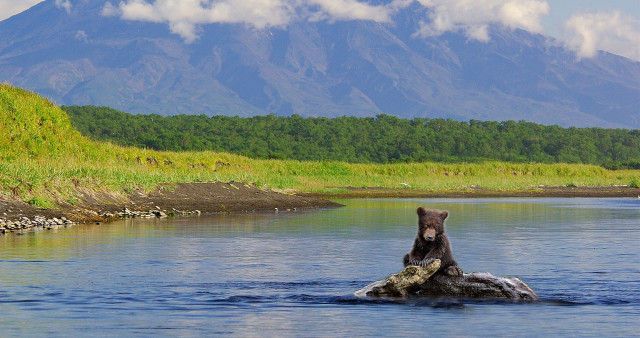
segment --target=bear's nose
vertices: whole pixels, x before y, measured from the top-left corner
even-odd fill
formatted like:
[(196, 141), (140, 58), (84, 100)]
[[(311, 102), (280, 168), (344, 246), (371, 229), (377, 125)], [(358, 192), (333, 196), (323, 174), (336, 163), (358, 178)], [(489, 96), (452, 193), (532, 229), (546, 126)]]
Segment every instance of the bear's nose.
[(429, 235), (427, 237), (428, 240), (433, 240), (433, 236)]

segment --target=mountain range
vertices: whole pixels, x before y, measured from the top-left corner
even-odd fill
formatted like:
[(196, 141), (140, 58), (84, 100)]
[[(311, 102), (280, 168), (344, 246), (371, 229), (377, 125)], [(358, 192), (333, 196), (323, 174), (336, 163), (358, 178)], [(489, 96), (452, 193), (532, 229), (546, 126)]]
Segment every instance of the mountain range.
[(490, 42), (471, 40), (462, 33), (451, 32), (431, 37), (416, 37), (415, 33), (425, 15), (424, 7), (410, 6), (396, 13), (392, 24), (369, 21), (296, 21), (283, 28), (270, 27), (259, 29), (242, 24), (210, 24), (199, 27), (198, 38), (189, 43), (170, 31), (165, 23), (132, 21), (102, 14), (107, 0), (75, 1), (71, 10), (64, 10), (53, 0), (47, 0), (22, 13), (0, 22), (0, 81), (34, 91), (61, 105), (90, 105), (107, 106), (131, 113), (230, 115), (247, 116), (261, 114), (316, 116), (373, 116), (381, 113), (403, 117), (451, 118), (459, 120), (524, 120), (546, 124), (640, 129), (640, 62), (603, 52), (592, 58), (582, 60), (550, 37), (496, 25), (490, 27)]

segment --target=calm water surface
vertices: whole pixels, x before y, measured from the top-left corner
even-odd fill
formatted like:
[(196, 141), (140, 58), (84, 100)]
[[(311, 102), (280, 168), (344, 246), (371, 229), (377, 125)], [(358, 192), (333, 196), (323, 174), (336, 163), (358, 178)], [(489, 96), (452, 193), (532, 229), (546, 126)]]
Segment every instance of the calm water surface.
[[(331, 210), (275, 214), (257, 213), (151, 220), (131, 220), (102, 225), (81, 226), (0, 237), (0, 336), (46, 335), (51, 336), (159, 336), (229, 335), (238, 336), (409, 336), (430, 334), (459, 335), (528, 335), (632, 336), (640, 334), (640, 199), (378, 199), (340, 201), (348, 206)], [(351, 295), (356, 289), (402, 269), (401, 257), (410, 250), (417, 227), (415, 209), (418, 205), (450, 211), (447, 229), (456, 259), (465, 271), (488, 271), (495, 275), (518, 276), (536, 291), (541, 301), (530, 303), (442, 298), (395, 300), (361, 300)]]

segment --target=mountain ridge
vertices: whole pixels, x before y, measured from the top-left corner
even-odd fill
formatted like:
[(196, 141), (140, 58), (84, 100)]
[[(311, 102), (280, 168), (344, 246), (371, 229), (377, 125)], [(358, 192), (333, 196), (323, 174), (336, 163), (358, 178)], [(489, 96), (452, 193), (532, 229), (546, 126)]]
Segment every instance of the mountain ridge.
[(170, 32), (165, 24), (128, 21), (100, 15), (106, 1), (77, 2), (69, 13), (55, 6), (55, 1), (47, 0), (20, 14), (0, 22), (0, 80), (37, 92), (60, 105), (100, 105), (132, 113), (231, 115), (246, 116), (260, 114), (315, 116), (373, 116), (381, 113), (404, 117), (441, 117), (462, 120), (521, 120), (566, 126), (587, 126), (640, 128), (640, 63), (602, 52), (592, 59), (576, 60), (576, 56), (545, 36), (498, 26), (491, 26), (489, 42), (470, 40), (460, 33), (446, 33), (440, 36), (424, 38), (414, 36), (422, 12), (409, 10), (398, 12), (394, 25), (369, 21), (293, 22), (285, 28), (254, 29), (241, 24), (212, 24), (200, 27), (198, 39), (189, 44)]

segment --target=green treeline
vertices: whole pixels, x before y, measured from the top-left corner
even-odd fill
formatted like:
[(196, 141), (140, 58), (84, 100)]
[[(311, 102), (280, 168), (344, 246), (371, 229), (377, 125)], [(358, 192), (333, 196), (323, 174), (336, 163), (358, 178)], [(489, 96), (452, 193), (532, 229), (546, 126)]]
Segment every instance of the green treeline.
[(225, 116), (185, 115), (171, 116), (127, 114), (107, 107), (85, 106), (62, 106), (70, 116), (73, 124), (83, 134), (95, 140), (110, 141), (117, 144), (176, 151), (195, 150), (209, 150), (234, 153), (261, 159), (327, 160), (366, 163), (420, 162), (424, 161), (473, 162), (488, 160), (552, 163), (557, 162), (595, 164), (612, 169), (640, 169), (640, 130), (592, 128), (565, 128), (520, 121), (495, 122), (474, 120), (463, 122), (447, 119), (403, 119), (387, 115), (379, 115), (375, 117), (303, 118), (297, 115), (282, 117), (271, 115), (246, 118)]

